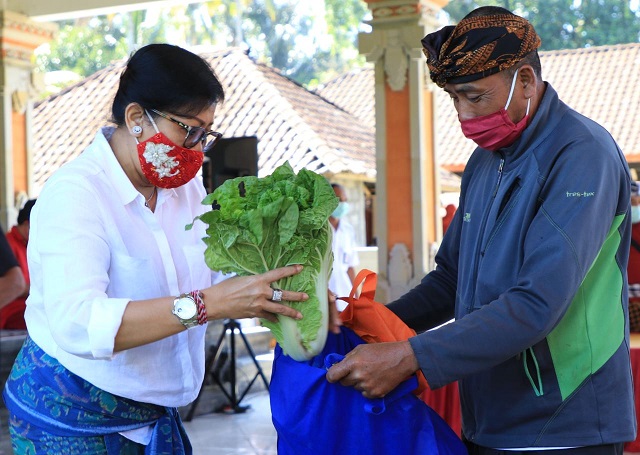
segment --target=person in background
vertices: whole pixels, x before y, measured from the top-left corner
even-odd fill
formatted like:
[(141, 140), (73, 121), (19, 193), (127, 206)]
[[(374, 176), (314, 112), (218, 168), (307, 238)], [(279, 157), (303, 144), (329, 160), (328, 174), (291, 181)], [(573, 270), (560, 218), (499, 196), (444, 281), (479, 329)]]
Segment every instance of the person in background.
[(24, 277), (17, 260), (13, 253), (1, 227), (0, 228), (0, 309), (2, 308), (24, 293), (27, 288)]
[[(349, 208), (347, 196), (343, 186), (333, 182), (332, 187), (336, 195), (339, 199), (339, 204), (330, 217), (329, 221), (333, 229), (332, 248), (334, 259), (332, 272), (329, 281), (329, 290), (334, 293), (338, 297), (349, 297), (356, 274), (355, 268), (359, 263), (359, 258), (356, 249), (356, 244), (354, 228), (345, 218)], [(337, 304), (340, 311), (346, 307), (346, 303), (342, 300), (338, 300)]]
[(185, 226), (210, 208), (201, 204), (206, 194), (202, 179), (195, 178), (202, 165), (205, 150), (214, 146), (221, 134), (211, 130), (217, 105), (224, 100), (224, 91), (212, 68), (202, 58), (182, 48), (166, 44), (151, 44), (138, 49), (126, 63), (112, 106), (112, 127), (102, 127), (89, 147), (48, 179), (32, 212), (28, 249), (31, 287), (25, 318), (29, 335), (15, 361), (2, 395), (9, 412), (10, 432), (15, 453), (88, 454), (192, 454), (192, 449), (176, 409), (195, 400), (203, 381), (206, 325), (209, 320), (259, 317), (275, 321), (277, 315), (299, 319), (302, 314), (279, 301), (306, 301), (307, 294), (271, 288), (271, 283), (302, 271), (302, 265), (284, 267), (260, 275), (228, 278), (211, 285), (217, 277), (206, 266), (203, 222), (186, 231)]
[[(426, 36), (422, 41), (432, 80), (450, 95), (463, 133), (478, 145), (466, 165), (462, 179), (460, 203), (437, 254), (435, 267), (415, 288), (387, 306), (419, 334), (405, 342), (360, 345), (327, 371), (327, 379), (362, 391), (365, 397), (382, 397), (420, 368), (432, 390), (458, 380), (462, 414), (462, 436), (471, 455), (539, 454), (552, 455), (622, 455), (624, 442), (635, 440), (636, 424), (629, 348), (627, 270), (631, 232), (630, 177), (625, 157), (610, 134), (601, 126), (565, 105), (551, 85), (543, 80), (538, 52), (540, 40), (531, 23), (501, 7), (481, 7), (471, 12), (455, 26), (447, 26)], [(455, 321), (432, 330), (455, 316)]]
[(24, 292), (19, 297), (0, 309), (0, 329), (26, 329), (26, 325), (24, 319), (24, 313), (26, 306), (26, 299), (29, 293), (29, 287), (30, 281), (27, 260), (27, 246), (29, 237), (30, 225), (30, 216), (31, 210), (37, 199), (29, 199), (19, 212), (16, 225), (6, 234), (7, 240), (18, 262), (26, 284)]
[(629, 261), (627, 270), (629, 286), (629, 324), (631, 332), (640, 332), (640, 184), (636, 181), (631, 181), (631, 213), (632, 225), (631, 244), (629, 256)]
[(442, 221), (443, 225), (443, 234), (445, 234), (455, 214), (456, 210), (456, 206), (453, 204), (448, 204), (445, 208), (445, 214)]

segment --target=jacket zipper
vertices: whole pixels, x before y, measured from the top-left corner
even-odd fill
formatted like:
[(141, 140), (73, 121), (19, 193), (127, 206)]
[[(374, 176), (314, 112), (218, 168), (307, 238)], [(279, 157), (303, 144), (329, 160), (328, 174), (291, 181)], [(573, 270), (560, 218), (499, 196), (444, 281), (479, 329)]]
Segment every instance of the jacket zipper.
[[(474, 279), (477, 278), (478, 269), (480, 260), (480, 254), (482, 250), (483, 239), (489, 214), (490, 214), (492, 206), (498, 191), (502, 178), (505, 160), (504, 155), (500, 154), (501, 156), (500, 162), (498, 168), (498, 176), (495, 188), (481, 225), (481, 234), (479, 238), (479, 242), (477, 243), (475, 255), (476, 261), (474, 267), (474, 274), (473, 272)], [(472, 297), (470, 301), (467, 305), (467, 314), (472, 311), (474, 304), (473, 304), (475, 297), (475, 288), (474, 288)]]
[(498, 177), (495, 189), (492, 198), (495, 199), (498, 190), (500, 185), (503, 173), (503, 169), (505, 160), (506, 159), (502, 158), (501, 159), (498, 170)]

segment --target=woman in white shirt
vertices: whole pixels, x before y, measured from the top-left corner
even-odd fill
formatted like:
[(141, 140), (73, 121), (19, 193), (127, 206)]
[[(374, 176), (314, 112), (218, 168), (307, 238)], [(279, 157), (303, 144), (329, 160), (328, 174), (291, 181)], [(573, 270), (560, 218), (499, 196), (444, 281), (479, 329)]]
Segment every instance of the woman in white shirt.
[(111, 454), (115, 453), (188, 454), (192, 451), (175, 409), (195, 400), (204, 377), (204, 340), (207, 320), (258, 317), (275, 320), (277, 314), (300, 319), (300, 313), (277, 302), (307, 300), (306, 294), (272, 289), (270, 283), (301, 271), (301, 266), (286, 267), (251, 277), (234, 277), (212, 285), (212, 273), (204, 263), (203, 222), (186, 231), (185, 226), (209, 208), (200, 204), (206, 193), (201, 180), (194, 178), (201, 166), (205, 148), (213, 146), (222, 134), (211, 131), (217, 103), (224, 100), (223, 90), (211, 67), (200, 57), (176, 46), (156, 44), (143, 47), (130, 57), (111, 108), (114, 126), (99, 130), (92, 144), (74, 161), (62, 167), (45, 185), (33, 210), (28, 255), (31, 277), (31, 290), (25, 315), (29, 334), (3, 392), (10, 415), (10, 430), (15, 453)]

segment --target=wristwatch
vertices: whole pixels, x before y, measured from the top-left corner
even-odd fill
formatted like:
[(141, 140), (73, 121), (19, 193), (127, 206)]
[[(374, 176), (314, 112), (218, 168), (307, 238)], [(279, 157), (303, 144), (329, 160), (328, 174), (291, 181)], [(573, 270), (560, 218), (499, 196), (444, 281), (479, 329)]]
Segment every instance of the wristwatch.
[(194, 298), (189, 294), (182, 294), (174, 300), (173, 308), (172, 312), (186, 328), (191, 328), (199, 325), (198, 320), (198, 305)]

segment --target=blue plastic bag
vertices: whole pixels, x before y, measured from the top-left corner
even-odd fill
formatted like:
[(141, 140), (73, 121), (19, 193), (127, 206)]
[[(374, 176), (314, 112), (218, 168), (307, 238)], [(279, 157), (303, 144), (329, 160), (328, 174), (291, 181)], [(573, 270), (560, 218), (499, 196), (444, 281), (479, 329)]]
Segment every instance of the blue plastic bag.
[(329, 383), (325, 377), (327, 368), (364, 341), (350, 329), (342, 326), (340, 335), (330, 333), (323, 352), (306, 362), (298, 362), (283, 354), (281, 348), (276, 345), (270, 388), (270, 397), (272, 418), (278, 437), (278, 455), (335, 455), (340, 454), (359, 455), (467, 454), (465, 447), (453, 430), (430, 408), (411, 392), (417, 388), (417, 379), (413, 377), (401, 384), (383, 399), (368, 399), (352, 387)]

